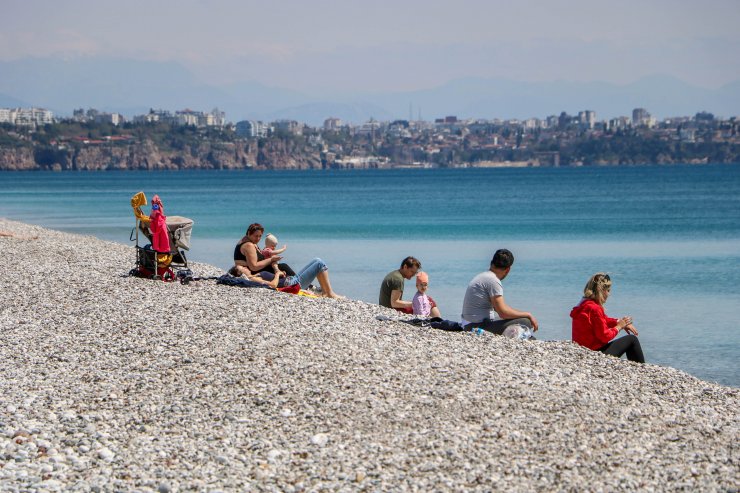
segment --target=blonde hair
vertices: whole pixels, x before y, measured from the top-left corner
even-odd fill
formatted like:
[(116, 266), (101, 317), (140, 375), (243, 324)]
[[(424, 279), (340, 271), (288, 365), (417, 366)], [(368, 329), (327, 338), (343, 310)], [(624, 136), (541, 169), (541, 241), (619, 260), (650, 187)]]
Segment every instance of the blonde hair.
[(275, 235), (271, 234), (268, 234), (265, 238), (265, 246), (270, 245), (277, 246), (278, 241)]
[(607, 294), (610, 290), (612, 284), (609, 275), (605, 273), (595, 273), (588, 281), (584, 289), (584, 297), (593, 300), (602, 305), (603, 305), (607, 298)]

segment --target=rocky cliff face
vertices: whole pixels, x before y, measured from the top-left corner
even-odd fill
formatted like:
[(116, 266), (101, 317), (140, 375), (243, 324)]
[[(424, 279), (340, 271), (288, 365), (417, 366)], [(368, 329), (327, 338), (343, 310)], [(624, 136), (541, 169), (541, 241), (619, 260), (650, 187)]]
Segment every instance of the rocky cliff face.
[(94, 170), (168, 170), (191, 169), (314, 169), (322, 167), (322, 162), (318, 151), (303, 148), (298, 149), (285, 142), (269, 142), (260, 147), (255, 143), (233, 142), (203, 143), (196, 146), (186, 146), (182, 149), (174, 151), (162, 151), (151, 141), (147, 140), (126, 145), (117, 144), (111, 145), (105, 144), (83, 145), (78, 147), (56, 148), (23, 147), (19, 148), (0, 148), (0, 170)]
[(39, 169), (34, 159), (33, 149), (29, 148), (0, 148), (0, 170), (12, 170), (14, 171)]

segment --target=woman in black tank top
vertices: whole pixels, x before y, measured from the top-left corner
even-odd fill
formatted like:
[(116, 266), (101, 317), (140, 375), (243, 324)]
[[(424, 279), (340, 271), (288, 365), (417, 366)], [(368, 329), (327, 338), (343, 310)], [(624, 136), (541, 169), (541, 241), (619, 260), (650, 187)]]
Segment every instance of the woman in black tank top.
[[(272, 265), (274, 261), (265, 258), (261, 251), (261, 249), (257, 246), (265, 229), (260, 224), (257, 223), (250, 225), (245, 236), (239, 241), (235, 247), (233, 256), (235, 265), (247, 267), (253, 275), (262, 272), (267, 272), (272, 273), (274, 269)], [(246, 244), (253, 244), (257, 259), (250, 262), (245, 254), (244, 250), (248, 251), (250, 247), (242, 248)], [(277, 267), (288, 276), (296, 276), (293, 270), (287, 263), (279, 263)]]
[[(252, 274), (275, 271), (273, 265), (280, 260), (281, 256), (273, 256), (269, 258), (265, 258), (261, 250), (257, 246), (265, 229), (260, 224), (255, 223), (250, 225), (245, 236), (237, 244), (234, 251), (235, 270), (240, 270), (236, 267), (247, 268)], [(323, 296), (334, 298), (342, 297), (332, 290), (329, 276), (328, 267), (324, 261), (319, 258), (314, 258), (296, 274), (287, 264), (281, 263), (277, 264), (280, 271), (286, 275), (283, 281), (285, 286), (291, 286), (308, 287), (316, 279), (321, 287)]]

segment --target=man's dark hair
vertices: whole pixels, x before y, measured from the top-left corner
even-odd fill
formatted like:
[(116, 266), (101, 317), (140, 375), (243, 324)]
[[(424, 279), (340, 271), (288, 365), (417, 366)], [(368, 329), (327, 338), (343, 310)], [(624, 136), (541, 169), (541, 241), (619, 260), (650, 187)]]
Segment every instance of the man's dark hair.
[(415, 267), (419, 269), (421, 269), (421, 264), (419, 260), (412, 256), (408, 256), (402, 261), (400, 269), (401, 268), (408, 267), (410, 268)]
[(491, 261), (491, 266), (501, 269), (505, 269), (513, 265), (514, 261), (514, 257), (511, 251), (507, 249), (498, 249), (495, 253)]

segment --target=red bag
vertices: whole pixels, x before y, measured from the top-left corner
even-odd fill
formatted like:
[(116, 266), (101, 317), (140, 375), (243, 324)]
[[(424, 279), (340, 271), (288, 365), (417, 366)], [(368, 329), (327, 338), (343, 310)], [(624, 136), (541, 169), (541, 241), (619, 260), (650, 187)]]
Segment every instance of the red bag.
[(297, 294), (301, 289), (301, 288), (300, 284), (296, 284), (289, 286), (285, 286), (281, 288), (278, 288), (278, 291), (284, 292), (292, 294)]

